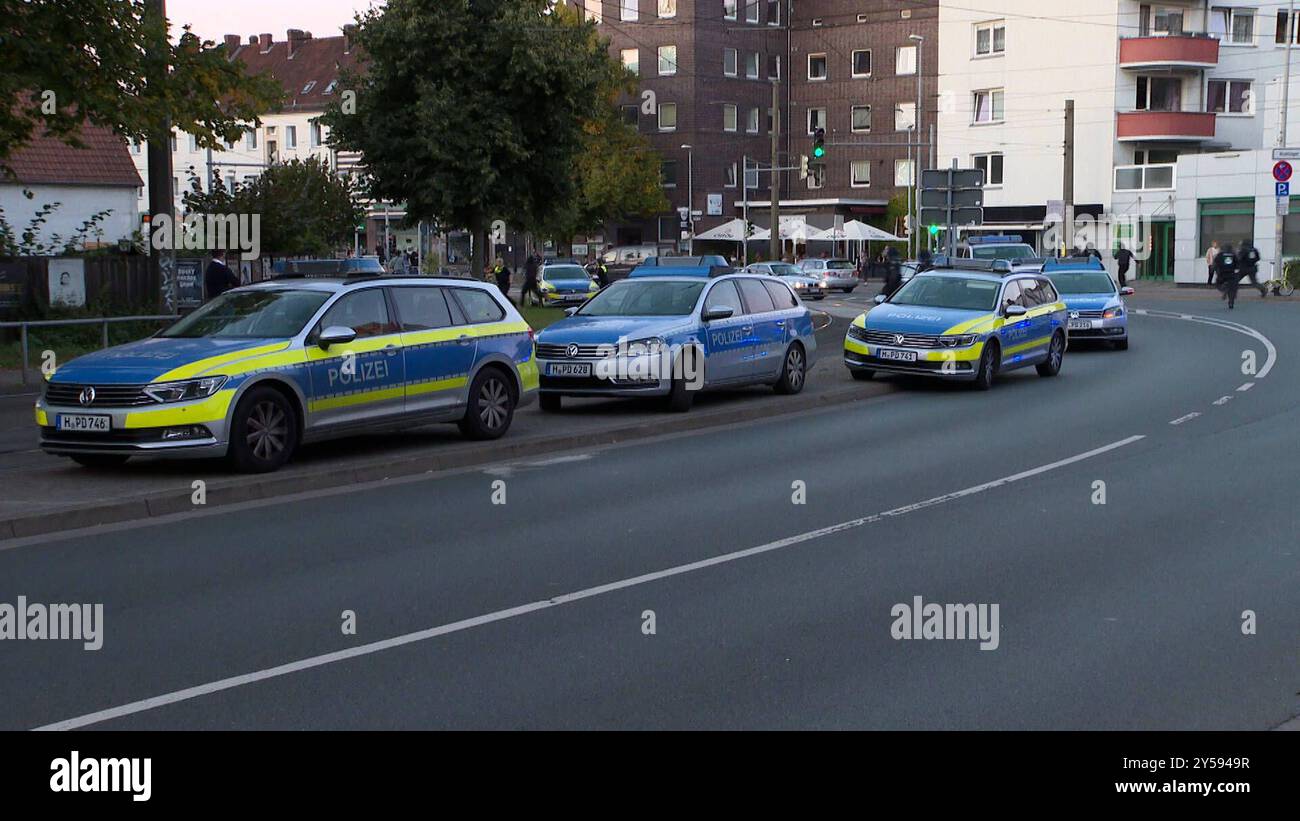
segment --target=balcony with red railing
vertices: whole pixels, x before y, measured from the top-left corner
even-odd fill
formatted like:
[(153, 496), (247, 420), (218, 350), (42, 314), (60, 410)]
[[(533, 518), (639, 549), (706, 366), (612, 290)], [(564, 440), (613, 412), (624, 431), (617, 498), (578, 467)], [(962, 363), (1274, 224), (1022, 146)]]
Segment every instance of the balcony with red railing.
[(1219, 61), (1219, 39), (1207, 35), (1187, 33), (1120, 38), (1119, 66), (1127, 70), (1171, 69), (1176, 70), (1202, 70), (1215, 67)]
[(1169, 142), (1201, 142), (1215, 139), (1216, 116), (1213, 112), (1141, 110), (1137, 111), (1122, 111), (1117, 113), (1117, 139), (1122, 142), (1150, 141)]

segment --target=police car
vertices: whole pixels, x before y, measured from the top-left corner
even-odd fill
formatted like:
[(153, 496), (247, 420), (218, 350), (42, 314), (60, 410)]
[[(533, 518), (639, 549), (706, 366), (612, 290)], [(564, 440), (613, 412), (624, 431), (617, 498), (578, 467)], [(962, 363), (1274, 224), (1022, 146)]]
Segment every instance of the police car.
[(1068, 329), (1070, 341), (1085, 340), (1108, 341), (1114, 349), (1128, 350), (1127, 310), (1123, 297), (1135, 293), (1131, 287), (1119, 288), (1104, 267), (1102, 262), (1093, 256), (1046, 260), (1041, 271), (1056, 287), (1068, 310)]
[(1033, 365), (1041, 376), (1051, 377), (1060, 372), (1068, 340), (1066, 307), (1052, 283), (1043, 275), (1014, 273), (1006, 260), (990, 261), (937, 257), (934, 269), (918, 274), (888, 298), (876, 296), (877, 306), (853, 320), (845, 340), (844, 362), (856, 379), (870, 379), (877, 372), (917, 374), (972, 382), (977, 389), (987, 390), (998, 373)]
[(539, 288), (546, 305), (564, 306), (581, 304), (591, 295), (598, 291), (599, 287), (582, 266), (575, 262), (563, 263), (557, 262), (543, 265), (540, 274)]
[(1013, 264), (1022, 259), (1032, 259), (1038, 256), (1033, 247), (1023, 242), (1019, 236), (1011, 235), (987, 235), (983, 236), (969, 236), (959, 254), (964, 257), (982, 260), (1006, 260)]
[(786, 283), (774, 276), (738, 274), (708, 258), (682, 258), (669, 265), (644, 266), (604, 289), (567, 317), (540, 332), (537, 343), (541, 409), (558, 412), (564, 397), (663, 397), (672, 411), (687, 411), (698, 391), (755, 384), (771, 384), (778, 393), (795, 394), (803, 389), (808, 366), (816, 347), (811, 313)]
[(507, 433), (515, 410), (536, 397), (537, 373), (531, 328), (493, 286), (460, 279), (378, 277), (312, 279), (297, 275), (228, 291), (153, 337), (80, 357), (55, 370), (34, 409), (42, 449), (92, 467), (119, 465), (134, 455), (227, 456), (241, 471), (262, 472), (279, 469), (302, 442), (402, 426), (455, 421), (469, 439), (493, 439)]

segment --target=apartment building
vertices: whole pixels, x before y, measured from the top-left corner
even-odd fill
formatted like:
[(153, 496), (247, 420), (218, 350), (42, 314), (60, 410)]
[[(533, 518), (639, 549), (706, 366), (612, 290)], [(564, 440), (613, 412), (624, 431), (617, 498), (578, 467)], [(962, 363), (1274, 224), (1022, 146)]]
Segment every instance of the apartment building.
[[(1236, 243), (1250, 237), (1267, 257), (1274, 251), (1274, 205), (1266, 200), (1262, 178), (1277, 134), (1288, 31), (1294, 45), (1297, 30), (1276, 3), (1178, 0), (1158, 4), (1133, 0), (1099, 0), (1084, 7), (1058, 0), (983, 0), (977, 9), (940, 0), (939, 35), (944, 45), (939, 64), (939, 148), (941, 161), (986, 168), (985, 229), (1017, 233), (1032, 243), (1040, 243), (1048, 202), (1064, 198), (1065, 100), (1074, 100), (1074, 199), (1077, 214), (1095, 218), (1108, 229), (1099, 239), (1121, 239), (1140, 245), (1144, 275), (1195, 281), (1196, 262), (1212, 239)], [(1225, 185), (1228, 177), (1205, 157), (1235, 157), (1246, 151), (1252, 156), (1230, 166), (1253, 169), (1234, 195)], [(1217, 179), (1213, 184), (1195, 181), (1205, 173)]]

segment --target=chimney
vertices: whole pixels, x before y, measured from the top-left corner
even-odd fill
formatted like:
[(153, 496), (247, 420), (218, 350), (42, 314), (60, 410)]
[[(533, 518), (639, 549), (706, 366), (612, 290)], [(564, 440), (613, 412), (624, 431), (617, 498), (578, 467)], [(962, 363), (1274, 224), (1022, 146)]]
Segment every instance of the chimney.
[(311, 34), (302, 30), (296, 29), (289, 29), (287, 33), (288, 55), (291, 59), (302, 45), (302, 44), (311, 39)]
[(228, 34), (223, 37), (225, 47), (228, 53), (232, 54), (241, 47), (242, 39), (239, 35)]
[(355, 44), (355, 40), (359, 27), (355, 24), (348, 24), (342, 27), (345, 41), (345, 53), (351, 53)]
[(272, 47), (273, 41), (272, 35), (269, 33), (261, 33), (258, 38), (261, 53), (266, 53), (270, 51)]

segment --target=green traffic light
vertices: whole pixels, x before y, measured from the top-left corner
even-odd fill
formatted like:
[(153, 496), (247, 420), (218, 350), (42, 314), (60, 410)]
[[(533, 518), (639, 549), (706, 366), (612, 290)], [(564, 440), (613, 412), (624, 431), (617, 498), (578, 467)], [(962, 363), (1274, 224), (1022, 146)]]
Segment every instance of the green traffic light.
[(928, 228), (929, 234), (932, 236), (937, 236), (941, 227), (937, 225), (929, 225)]
[(813, 149), (813, 156), (819, 159), (825, 156), (825, 151), (824, 147), (818, 146)]

